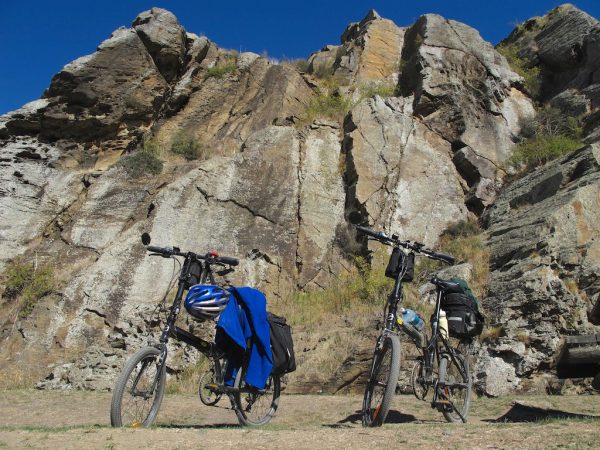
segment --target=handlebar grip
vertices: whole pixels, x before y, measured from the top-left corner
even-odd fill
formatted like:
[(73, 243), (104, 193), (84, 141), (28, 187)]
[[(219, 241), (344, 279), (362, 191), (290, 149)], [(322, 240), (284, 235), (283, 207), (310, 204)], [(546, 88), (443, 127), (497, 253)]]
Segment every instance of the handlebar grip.
[(442, 253), (438, 253), (434, 252), (433, 254), (432, 252), (432, 256), (445, 262), (451, 265), (455, 263), (455, 259), (453, 256), (446, 254)]
[(160, 253), (162, 253), (161, 254), (166, 252), (166, 249), (165, 249), (161, 247), (152, 246), (148, 245), (146, 248), (149, 252)]
[(360, 232), (364, 234), (369, 235), (375, 237), (379, 237), (379, 234), (373, 230), (369, 228), (361, 226), (356, 226), (356, 229)]
[(231, 257), (223, 256), (217, 258), (217, 261), (231, 266), (236, 266), (239, 264), (239, 260), (237, 258)]

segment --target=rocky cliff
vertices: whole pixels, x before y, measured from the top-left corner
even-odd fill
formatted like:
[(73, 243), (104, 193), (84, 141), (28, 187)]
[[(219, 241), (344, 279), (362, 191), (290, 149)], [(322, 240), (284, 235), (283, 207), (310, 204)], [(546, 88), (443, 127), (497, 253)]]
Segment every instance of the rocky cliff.
[[(260, 287), (274, 303), (298, 289), (322, 289), (353, 266), (345, 217), (356, 210), (372, 225), (433, 246), (447, 225), (484, 214), (489, 225), (493, 270), (489, 299), (484, 300), (496, 324), (510, 319), (503, 338), (483, 347), (480, 386), (489, 393), (507, 389), (500, 372), (511, 388), (538, 371), (555, 349), (560, 334), (593, 326), (573, 312), (574, 322), (545, 331), (558, 312), (583, 308), (598, 295), (593, 271), (600, 259), (592, 244), (597, 237), (597, 150), (593, 146), (509, 186), (497, 197), (507, 177), (505, 165), (523, 124), (536, 114), (521, 77), (512, 71), (506, 60), (471, 27), (436, 15), (425, 15), (410, 27), (400, 27), (372, 12), (343, 32), (340, 45), (329, 45), (310, 56), (306, 71), (253, 54), (223, 50), (208, 39), (185, 31), (170, 12), (156, 8), (138, 15), (131, 27), (118, 29), (91, 54), (75, 60), (54, 76), (44, 97), (0, 118), (0, 246), (0, 268), (19, 257), (53, 266), (60, 283), (59, 291), (37, 303), (26, 319), (7, 312), (2, 332), (2, 366), (18, 365), (44, 378), (51, 371), (43, 386), (109, 389), (124, 357), (143, 342), (153, 324), (147, 319), (171, 277), (173, 266), (147, 257), (138, 240), (142, 230), (151, 232), (154, 243), (201, 251), (216, 250), (243, 260), (231, 281)], [(122, 162), (153, 144), (164, 164), (161, 174), (131, 178)], [(539, 316), (512, 321), (538, 300), (528, 294), (545, 295), (531, 284), (548, 286), (560, 306), (537, 310)], [(347, 105), (340, 116), (308, 114), (326, 96)], [(190, 160), (168, 150), (183, 138), (201, 145), (201, 158)], [(542, 222), (546, 228), (565, 231), (548, 242), (535, 233)], [(531, 334), (531, 346), (515, 348), (521, 327)], [(393, 88), (384, 95), (365, 95), (366, 87)], [(574, 294), (567, 279), (576, 281), (578, 293)]]

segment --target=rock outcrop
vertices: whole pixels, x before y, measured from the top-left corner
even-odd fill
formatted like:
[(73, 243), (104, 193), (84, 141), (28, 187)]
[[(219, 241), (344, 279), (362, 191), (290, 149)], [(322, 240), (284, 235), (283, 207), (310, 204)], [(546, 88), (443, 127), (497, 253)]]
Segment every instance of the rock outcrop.
[(588, 316), (600, 298), (600, 219), (598, 205), (600, 198), (600, 146), (594, 144), (539, 169), (508, 186), (486, 215), (492, 258), (488, 297), (483, 302), (492, 327), (496, 327), (499, 338), (485, 343), (476, 373), (483, 390), (490, 395), (505, 393), (515, 388), (521, 379), (552, 366), (563, 336), (599, 332)]
[(400, 68), (400, 57), (403, 46), (404, 29), (399, 27), (391, 21), (383, 18), (376, 11), (371, 10), (361, 22), (350, 24), (341, 36), (341, 45), (328, 45), (318, 52), (312, 54), (309, 60), (309, 72), (313, 73), (334, 75), (356, 84), (388, 80), (396, 81)]

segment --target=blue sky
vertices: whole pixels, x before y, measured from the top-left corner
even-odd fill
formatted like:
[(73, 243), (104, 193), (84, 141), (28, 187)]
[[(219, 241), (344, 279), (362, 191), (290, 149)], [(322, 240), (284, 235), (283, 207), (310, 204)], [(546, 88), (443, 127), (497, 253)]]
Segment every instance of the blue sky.
[[(155, 5), (173, 11), (187, 31), (205, 35), (222, 47), (267, 54), (276, 58), (304, 58), (327, 44), (338, 44), (340, 36), (348, 23), (361, 20), (371, 8), (403, 27), (410, 25), (422, 14), (430, 12), (463, 22), (477, 29), (485, 39), (495, 44), (509, 34), (515, 24), (536, 15), (540, 15), (565, 2), (548, 0), (371, 0), (300, 0), (296, 1), (226, 0), (209, 2), (197, 0), (106, 0), (102, 1), (64, 0), (47, 1), (37, 0), (0, 0), (0, 114), (13, 110), (30, 101), (40, 97), (54, 75), (66, 64), (76, 58), (90, 53), (119, 26), (130, 26), (137, 14)], [(576, 0), (571, 2), (596, 18), (600, 17), (600, 0)]]

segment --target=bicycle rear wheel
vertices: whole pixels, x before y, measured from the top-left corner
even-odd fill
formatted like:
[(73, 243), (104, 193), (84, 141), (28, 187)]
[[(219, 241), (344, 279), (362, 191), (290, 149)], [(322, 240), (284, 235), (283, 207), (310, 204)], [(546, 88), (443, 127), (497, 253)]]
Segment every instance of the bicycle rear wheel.
[(230, 394), (232, 406), (241, 425), (248, 426), (259, 426), (268, 423), (274, 416), (277, 409), (280, 396), (281, 382), (279, 375), (270, 375), (267, 381), (265, 388), (260, 390), (246, 384), (245, 380), (246, 372), (246, 368), (244, 367), (238, 371), (235, 381), (234, 386), (239, 391)]
[(370, 426), (368, 427), (380, 426), (385, 422), (398, 381), (401, 355), (400, 357), (401, 348), (399, 338), (395, 335), (391, 334), (384, 337), (383, 344), (380, 349), (376, 349), (374, 354), (371, 372), (365, 391), (363, 403), (362, 418), (363, 426)]
[(442, 356), (440, 363), (440, 371), (439, 376), (441, 387), (441, 399), (451, 402), (441, 411), (448, 422), (459, 422), (466, 421), (469, 413), (471, 390), (472, 385), (468, 360), (462, 353), (455, 349), (452, 355), (447, 354)]
[(159, 362), (161, 351), (155, 347), (148, 346), (141, 349), (130, 358), (125, 365), (123, 370), (116, 383), (111, 402), (111, 426), (116, 427), (148, 427), (153, 423), (157, 415), (163, 398), (166, 378), (165, 367), (159, 368)]

